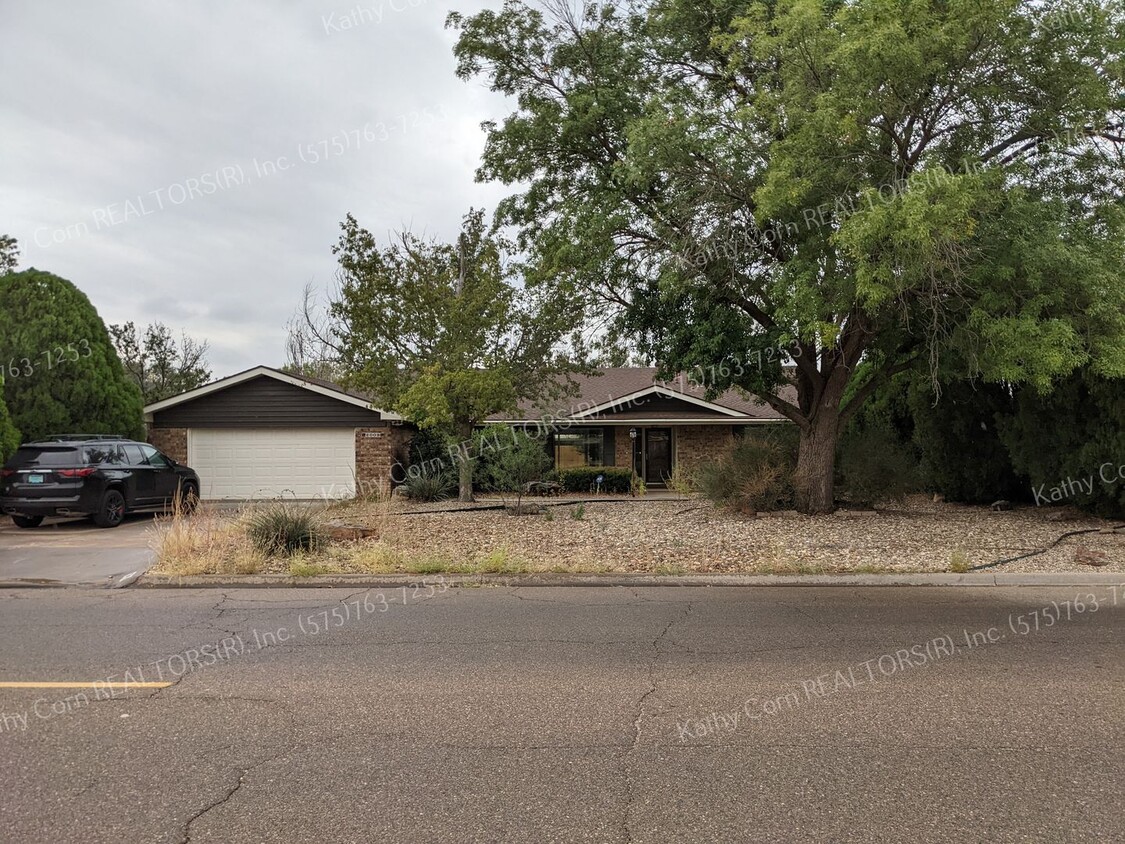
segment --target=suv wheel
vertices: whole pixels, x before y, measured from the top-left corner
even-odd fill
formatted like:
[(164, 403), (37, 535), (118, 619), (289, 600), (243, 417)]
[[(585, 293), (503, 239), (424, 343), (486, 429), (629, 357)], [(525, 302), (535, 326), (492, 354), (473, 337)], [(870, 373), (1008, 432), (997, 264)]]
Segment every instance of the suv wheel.
[(189, 515), (195, 511), (199, 502), (199, 496), (197, 486), (193, 483), (189, 482), (184, 484), (181, 488), (179, 499), (179, 512), (184, 515)]
[(27, 516), (13, 515), (12, 518), (17, 527), (24, 528), (36, 528), (43, 522), (44, 518), (43, 516)]
[(125, 511), (125, 502), (121, 493), (116, 490), (110, 489), (104, 493), (98, 510), (93, 517), (93, 521), (98, 527), (107, 528), (117, 527), (123, 520)]

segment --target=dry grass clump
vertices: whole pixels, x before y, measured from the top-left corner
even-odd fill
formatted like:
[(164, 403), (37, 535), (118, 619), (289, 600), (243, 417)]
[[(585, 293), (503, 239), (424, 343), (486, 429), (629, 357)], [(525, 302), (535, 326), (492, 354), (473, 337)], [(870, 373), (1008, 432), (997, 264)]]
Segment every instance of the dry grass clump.
[(255, 574), (267, 565), (267, 556), (253, 546), (241, 517), (230, 518), (213, 511), (199, 509), (193, 515), (178, 511), (168, 518), (158, 520), (153, 543), (157, 558), (153, 572), (177, 576), (189, 576), (203, 574)]

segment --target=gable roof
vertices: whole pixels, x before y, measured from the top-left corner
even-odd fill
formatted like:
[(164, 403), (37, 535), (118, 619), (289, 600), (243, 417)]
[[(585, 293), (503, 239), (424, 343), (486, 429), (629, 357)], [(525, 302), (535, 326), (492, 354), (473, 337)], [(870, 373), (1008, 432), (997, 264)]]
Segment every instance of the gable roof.
[[(787, 421), (785, 417), (756, 397), (736, 388), (708, 400), (704, 387), (692, 385), (683, 374), (670, 381), (656, 381), (656, 367), (616, 367), (603, 370), (596, 374), (571, 376), (578, 393), (561, 400), (569, 405), (554, 412), (552, 416), (586, 422), (602, 421), (679, 420), (687, 422), (745, 423)], [(497, 414), (489, 417), (488, 422), (514, 422), (538, 417), (543, 410), (522, 402), (515, 414)], [(778, 391), (778, 395), (788, 401), (796, 402), (796, 391), (793, 385), (784, 385)]]
[(258, 366), (213, 382), (195, 389), (146, 406), (143, 411), (146, 415), (171, 408), (235, 386), (260, 377), (266, 377), (359, 407), (379, 413), (383, 419), (401, 421), (402, 417), (396, 414), (373, 407), (369, 398), (361, 393), (350, 391), (332, 382), (322, 379), (296, 375), (266, 366)]

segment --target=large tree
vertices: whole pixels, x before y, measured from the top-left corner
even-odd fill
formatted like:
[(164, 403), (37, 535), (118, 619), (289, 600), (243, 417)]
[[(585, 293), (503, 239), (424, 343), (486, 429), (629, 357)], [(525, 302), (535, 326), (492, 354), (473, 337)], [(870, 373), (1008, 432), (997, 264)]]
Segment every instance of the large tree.
[(139, 389), (127, 376), (111, 342), (106, 327), (88, 298), (68, 280), (34, 268), (0, 277), (0, 364), (5, 368), (4, 399), (16, 427), (22, 432), (25, 442), (54, 434), (79, 433), (103, 433), (139, 437), (143, 435), (142, 404)]
[[(633, 333), (668, 373), (713, 366), (712, 391), (736, 386), (757, 394), (799, 427), (798, 506), (806, 512), (830, 511), (836, 442), (842, 426), (880, 382), (912, 366), (996, 381), (1028, 381), (1044, 389), (1082, 364), (1106, 375), (1125, 373), (1125, 299), (1122, 206), (1125, 12), (1121, 4), (959, 0), (680, 0), (571, 7), (561, 0), (542, 10), (511, 0), (501, 10), (448, 19), (461, 33), (455, 50), (462, 79), (485, 75), (493, 89), (514, 98), (515, 112), (500, 124), (489, 123), (480, 177), (522, 187), (498, 209), (499, 221), (520, 227), (522, 245), (545, 278), (565, 278), (618, 310), (618, 329)], [(795, 400), (778, 396), (778, 387), (792, 381)], [(854, 384), (860, 362), (869, 380)], [(780, 347), (796, 367), (786, 370)]]
[(16, 239), (8, 235), (0, 235), (0, 276), (9, 274), (15, 271), (18, 265), (19, 247)]
[[(349, 214), (335, 249), (340, 265), (340, 287), (329, 305), (326, 321), (305, 320), (326, 348), (334, 349), (346, 382), (369, 392), (381, 406), (389, 407), (426, 428), (436, 429), (463, 444), (470, 442), (474, 427), (496, 412), (514, 410), (519, 401), (546, 398), (558, 392), (573, 362), (559, 351), (562, 341), (582, 317), (581, 304), (560, 290), (533, 292), (520, 285), (502, 238), (488, 227), (481, 211), (471, 211), (455, 244), (426, 240), (404, 232), (385, 248)], [(459, 468), (461, 500), (472, 499), (472, 459), (467, 448), (451, 453)]]
[(6, 405), (3, 399), (3, 384), (4, 378), (0, 375), (0, 464), (6, 461), (17, 449), (21, 440), (20, 434), (12, 422)]
[(170, 329), (160, 321), (145, 327), (143, 336), (139, 336), (135, 324), (130, 322), (110, 325), (109, 332), (118, 355), (126, 371), (140, 389), (145, 406), (193, 389), (209, 382), (211, 375), (207, 361), (208, 341), (199, 342), (183, 333), (178, 342)]

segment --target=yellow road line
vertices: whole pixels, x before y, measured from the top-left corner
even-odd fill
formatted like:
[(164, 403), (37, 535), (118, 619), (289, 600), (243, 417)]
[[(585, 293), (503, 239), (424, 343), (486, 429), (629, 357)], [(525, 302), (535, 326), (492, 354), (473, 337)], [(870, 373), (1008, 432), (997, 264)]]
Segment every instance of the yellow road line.
[(171, 686), (172, 682), (116, 682), (95, 681), (91, 682), (0, 682), (0, 688), (88, 688), (111, 689), (146, 688), (161, 688)]

